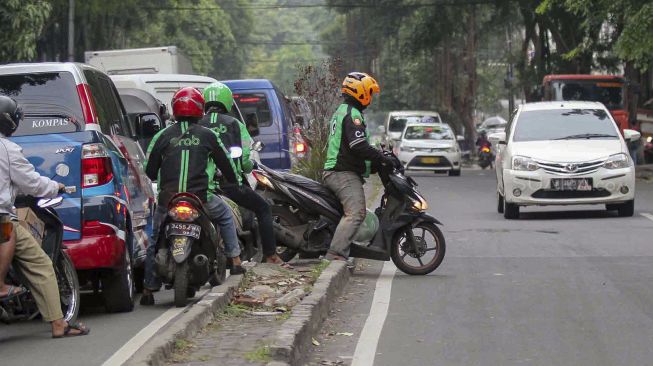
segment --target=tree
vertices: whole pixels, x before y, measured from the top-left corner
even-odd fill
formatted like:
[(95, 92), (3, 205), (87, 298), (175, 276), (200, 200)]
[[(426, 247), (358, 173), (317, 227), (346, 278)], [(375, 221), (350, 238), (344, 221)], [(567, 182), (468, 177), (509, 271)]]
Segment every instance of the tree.
[(4, 0), (2, 6), (0, 6), (0, 63), (20, 61), (32, 61), (37, 55), (36, 48), (37, 38), (41, 33), (51, 11), (51, 7), (49, 3), (41, 0)]

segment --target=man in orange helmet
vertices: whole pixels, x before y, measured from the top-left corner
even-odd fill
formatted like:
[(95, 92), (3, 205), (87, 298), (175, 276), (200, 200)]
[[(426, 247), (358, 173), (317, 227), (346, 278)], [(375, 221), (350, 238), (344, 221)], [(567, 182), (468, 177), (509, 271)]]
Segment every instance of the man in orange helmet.
[(373, 94), (378, 94), (380, 89), (376, 80), (367, 74), (358, 72), (352, 72), (344, 79), (342, 88), (343, 104), (340, 105), (330, 121), (330, 135), (328, 145), (327, 158), (324, 168), (324, 182), (327, 187), (334, 192), (343, 205), (344, 214), (336, 229), (326, 259), (344, 260), (348, 258), (350, 245), (366, 215), (366, 204), (363, 186), (365, 177), (369, 176), (371, 164), (376, 163), (385, 165), (394, 163), (393, 159), (385, 156), (381, 152), (370, 145), (362, 112), (371, 103)]

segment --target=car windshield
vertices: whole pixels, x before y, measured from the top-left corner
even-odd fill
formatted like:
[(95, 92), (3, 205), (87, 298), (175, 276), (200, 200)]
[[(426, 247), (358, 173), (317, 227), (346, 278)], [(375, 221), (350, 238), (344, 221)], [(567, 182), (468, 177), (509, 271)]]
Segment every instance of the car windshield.
[(411, 116), (391, 116), (390, 118), (388, 131), (393, 132), (402, 132), (408, 123), (442, 123), (438, 116), (434, 116), (428, 115), (429, 116), (419, 115), (413, 115)]
[(622, 82), (606, 81), (558, 81), (552, 82), (553, 92), (553, 100), (560, 101), (594, 101), (603, 103), (609, 110), (618, 109), (623, 109), (623, 98), (624, 86)]
[(24, 113), (24, 118), (13, 136), (32, 135), (72, 132), (80, 130), (82, 125), (79, 121), (83, 121), (80, 98), (77, 93), (76, 85), (72, 74), (68, 72), (55, 72), (51, 73), (44, 73), (0, 75), (0, 95), (6, 95), (16, 100)]
[(604, 109), (555, 109), (550, 110), (524, 111), (520, 113), (517, 121), (513, 138), (514, 142), (531, 141), (559, 140), (564, 139), (613, 139), (618, 138), (618, 131), (615, 124)]
[(445, 126), (408, 126), (404, 134), (404, 139), (409, 140), (452, 140), (454, 137), (451, 129)]

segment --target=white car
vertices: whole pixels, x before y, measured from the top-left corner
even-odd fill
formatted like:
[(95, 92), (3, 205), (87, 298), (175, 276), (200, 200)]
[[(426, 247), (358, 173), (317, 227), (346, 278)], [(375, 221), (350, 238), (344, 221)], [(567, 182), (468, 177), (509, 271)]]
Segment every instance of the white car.
[[(498, 146), (496, 162), (498, 209), (508, 219), (517, 219), (521, 206), (542, 205), (560, 205), (605, 204), (608, 210), (617, 210), (620, 216), (632, 216), (634, 212), (635, 182), (635, 169), (626, 144), (608, 110), (601, 103), (589, 102), (564, 102), (527, 103), (520, 106), (508, 125), (506, 131), (490, 135), (489, 139)], [(632, 130), (623, 130), (625, 140), (635, 141), (640, 138), (639, 132)]]
[(456, 137), (451, 129), (447, 124), (439, 123), (408, 123), (402, 133), (400, 143), (396, 151), (399, 159), (404, 166), (406, 170), (415, 170), (443, 172), (447, 172), (452, 176), (459, 176), (461, 172), (461, 151)]
[(429, 111), (391, 111), (388, 115), (384, 124), (385, 137), (384, 138), (385, 142), (389, 144), (394, 144), (401, 139), (401, 136), (407, 124), (412, 123), (442, 123), (442, 120), (440, 116), (437, 112)]

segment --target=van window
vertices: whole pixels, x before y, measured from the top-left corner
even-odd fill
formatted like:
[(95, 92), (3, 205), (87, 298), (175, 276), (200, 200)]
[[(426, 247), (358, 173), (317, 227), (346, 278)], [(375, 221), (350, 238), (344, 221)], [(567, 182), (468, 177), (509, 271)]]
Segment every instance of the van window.
[(77, 93), (76, 83), (72, 74), (68, 72), (53, 72), (51, 73), (37, 73), (6, 75), (0, 75), (0, 94), (14, 98), (22, 109), (25, 115), (24, 119), (13, 136), (35, 135), (57, 133), (75, 132), (83, 129), (84, 121), (80, 99)]
[(270, 107), (265, 93), (239, 93), (233, 95), (235, 101), (238, 105), (245, 120), (249, 114), (253, 113), (257, 114), (259, 127), (267, 127), (272, 125), (272, 117)]
[(98, 121), (101, 131), (105, 134), (111, 134), (112, 108), (112, 104), (103, 91), (103, 86), (95, 72), (89, 70), (85, 70), (84, 73), (88, 83), (94, 102), (96, 112), (98, 117)]

